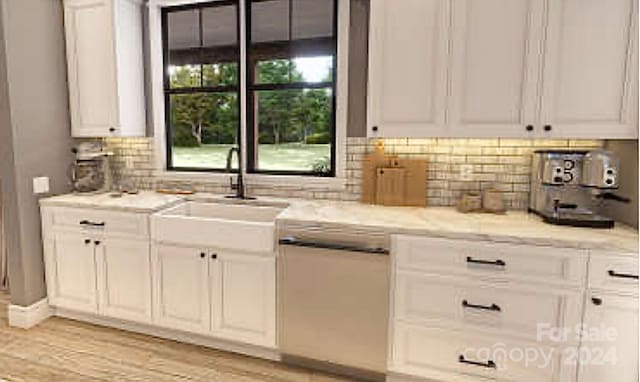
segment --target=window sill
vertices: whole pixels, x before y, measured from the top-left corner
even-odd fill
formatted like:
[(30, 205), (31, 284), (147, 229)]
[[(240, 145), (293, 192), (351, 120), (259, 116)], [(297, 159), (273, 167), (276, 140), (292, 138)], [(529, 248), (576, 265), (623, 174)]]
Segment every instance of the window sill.
[[(291, 186), (300, 187), (306, 190), (341, 191), (346, 190), (346, 179), (335, 177), (320, 177), (310, 176), (286, 175), (249, 174), (245, 174), (245, 182), (249, 187), (254, 186), (271, 186), (274, 188)], [(231, 177), (235, 178), (236, 174), (228, 173), (212, 173), (196, 172), (174, 171), (160, 170), (155, 172), (154, 176), (160, 181), (193, 182), (199, 182), (220, 185), (228, 185)]]

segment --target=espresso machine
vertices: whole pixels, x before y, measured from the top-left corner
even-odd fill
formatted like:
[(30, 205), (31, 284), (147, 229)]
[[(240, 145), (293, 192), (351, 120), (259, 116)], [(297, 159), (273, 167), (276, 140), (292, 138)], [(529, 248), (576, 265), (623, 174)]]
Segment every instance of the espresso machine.
[(603, 214), (602, 207), (604, 200), (612, 200), (629, 203), (629, 199), (618, 195), (613, 192), (618, 189), (619, 160), (612, 152), (604, 150), (540, 150), (533, 153), (531, 180), (531, 187), (529, 211), (539, 215), (546, 222), (550, 224), (597, 228), (613, 228), (615, 221)]
[(81, 143), (72, 149), (75, 156), (74, 162), (71, 169), (71, 179), (74, 192), (81, 194), (95, 194), (109, 192), (112, 185), (109, 158), (113, 154), (105, 149), (103, 142), (99, 141), (92, 141)]

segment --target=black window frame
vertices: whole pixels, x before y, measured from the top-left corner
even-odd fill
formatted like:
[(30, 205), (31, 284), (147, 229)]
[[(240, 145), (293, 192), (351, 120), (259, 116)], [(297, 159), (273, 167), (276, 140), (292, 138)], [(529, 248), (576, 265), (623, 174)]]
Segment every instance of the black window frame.
[[(229, 171), (225, 168), (183, 167), (177, 167), (173, 165), (173, 146), (171, 116), (171, 95), (178, 94), (209, 94), (232, 93), (235, 89), (237, 102), (237, 145), (241, 157), (242, 149), (242, 132), (241, 119), (242, 115), (241, 104), (242, 97), (241, 68), (241, 5), (240, 0), (213, 0), (208, 2), (195, 3), (162, 7), (161, 14), (162, 47), (163, 53), (163, 86), (165, 129), (166, 167), (167, 171), (197, 172), (204, 173), (237, 173), (241, 169), (233, 169)], [(206, 86), (192, 87), (171, 88), (169, 71), (168, 18), (169, 13), (190, 10), (200, 10), (206, 8), (215, 8), (236, 5), (236, 18), (237, 59), (233, 61), (225, 61), (219, 63), (235, 63), (237, 68), (237, 85)], [(200, 36), (202, 39), (202, 13), (200, 13)]]
[[(247, 155), (246, 172), (254, 174), (275, 175), (289, 175), (323, 177), (336, 177), (336, 160), (337, 150), (336, 146), (337, 120), (337, 99), (336, 95), (338, 79), (338, 0), (333, 0), (333, 35), (331, 39), (323, 38), (316, 40), (312, 40), (320, 45), (327, 43), (331, 44), (333, 60), (332, 67), (332, 82), (298, 82), (286, 84), (263, 84), (255, 83), (255, 76), (257, 63), (264, 60), (255, 59), (252, 55), (252, 25), (251, 21), (252, 13), (251, 3), (274, 1), (278, 0), (245, 0), (245, 28), (246, 64), (246, 143)], [(256, 168), (256, 137), (254, 92), (262, 91), (308, 89), (326, 89), (331, 88), (331, 105), (332, 109), (331, 124), (330, 173), (320, 173), (311, 171), (261, 170)], [(269, 57), (273, 59), (291, 59), (299, 57), (313, 57), (314, 48), (310, 40), (292, 40), (286, 42), (291, 53), (286, 57)], [(292, 24), (292, 0), (288, 0), (289, 4), (289, 29)], [(269, 45), (277, 45), (279, 42), (274, 42)]]
[[(171, 116), (171, 94), (206, 94), (229, 93), (235, 90), (238, 104), (237, 146), (242, 159), (245, 148), (247, 153), (245, 171), (252, 174), (327, 177), (336, 177), (337, 149), (337, 98), (338, 72), (338, 0), (333, 0), (333, 36), (329, 38), (285, 41), (290, 51), (302, 53), (298, 55), (290, 55), (285, 58), (312, 57), (315, 49), (314, 43), (320, 44), (320, 49), (326, 49), (325, 43), (331, 45), (333, 59), (332, 68), (332, 82), (298, 82), (287, 84), (254, 84), (255, 66), (259, 60), (252, 62), (251, 47), (251, 3), (256, 2), (266, 2), (275, 0), (245, 0), (245, 38), (243, 42), (241, 33), (242, 23), (240, 0), (213, 0), (208, 2), (194, 3), (160, 7), (163, 59), (163, 89), (165, 128), (166, 170), (171, 171), (209, 173), (237, 173), (242, 170), (243, 160), (241, 159), (240, 168), (229, 171), (225, 168), (177, 167), (173, 165), (173, 146)], [(254, 99), (253, 95), (255, 91), (283, 90), (294, 90), (297, 89), (331, 89), (331, 106), (332, 110), (330, 130), (331, 134), (330, 163), (331, 168), (327, 174), (310, 171), (288, 171), (260, 170), (256, 168), (256, 147), (254, 119)], [(238, 84), (234, 85), (170, 88), (168, 33), (168, 13), (197, 9), (236, 5), (237, 29), (237, 60), (220, 62), (225, 63), (235, 62), (238, 70)], [(245, 130), (242, 127), (242, 93), (243, 89), (241, 59), (242, 44), (246, 47), (244, 86), (246, 90), (245, 104), (246, 108)], [(289, 0), (289, 26), (291, 26), (293, 0)], [(246, 139), (243, 146), (243, 134), (246, 134)]]

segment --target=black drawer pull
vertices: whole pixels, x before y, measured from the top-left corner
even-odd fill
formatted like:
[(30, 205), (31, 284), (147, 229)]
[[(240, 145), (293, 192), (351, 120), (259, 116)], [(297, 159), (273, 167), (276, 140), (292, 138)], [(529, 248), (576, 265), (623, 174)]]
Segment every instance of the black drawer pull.
[(490, 311), (501, 312), (501, 307), (496, 304), (492, 304), (488, 306), (486, 305), (482, 305), (472, 304), (467, 301), (468, 300), (463, 300), (461, 305), (465, 308), (477, 309), (482, 310), (486, 310)]
[(631, 274), (618, 273), (612, 270), (609, 270), (608, 273), (609, 276), (617, 278), (622, 278), (633, 279), (638, 280), (640, 276)]
[(593, 304), (597, 306), (598, 306), (602, 305), (603, 301), (601, 298), (594, 297), (591, 299)]
[(479, 264), (486, 265), (498, 266), (502, 267), (506, 266), (506, 263), (502, 260), (499, 259), (494, 261), (482, 260), (480, 260), (474, 259), (470, 256), (466, 258), (467, 263)]
[(83, 220), (78, 224), (83, 225), (97, 227), (103, 227), (107, 224), (105, 222), (95, 223), (97, 222), (92, 222), (88, 220)]
[(497, 367), (494, 361), (490, 360), (486, 362), (487, 363), (468, 360), (466, 360), (464, 356), (460, 354), (458, 361), (461, 363), (477, 366), (494, 369), (498, 368)]

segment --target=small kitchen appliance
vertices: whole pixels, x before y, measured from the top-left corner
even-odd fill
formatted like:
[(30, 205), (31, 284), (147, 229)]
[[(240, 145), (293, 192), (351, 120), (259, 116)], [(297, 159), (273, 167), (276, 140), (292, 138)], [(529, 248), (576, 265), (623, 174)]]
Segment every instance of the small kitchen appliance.
[(603, 215), (603, 200), (613, 200), (621, 202), (630, 202), (627, 198), (617, 195), (612, 192), (618, 188), (619, 160), (614, 153), (604, 150), (585, 151), (581, 150), (541, 150), (534, 153), (532, 163), (530, 200), (529, 211), (540, 215), (545, 222), (553, 224), (597, 228), (611, 228), (615, 225), (613, 219)]
[(109, 159), (113, 154), (105, 149), (102, 142), (97, 141), (93, 142), (83, 142), (71, 150), (76, 155), (71, 170), (71, 178), (74, 192), (85, 194), (93, 194), (102, 193), (110, 191), (112, 186)]

